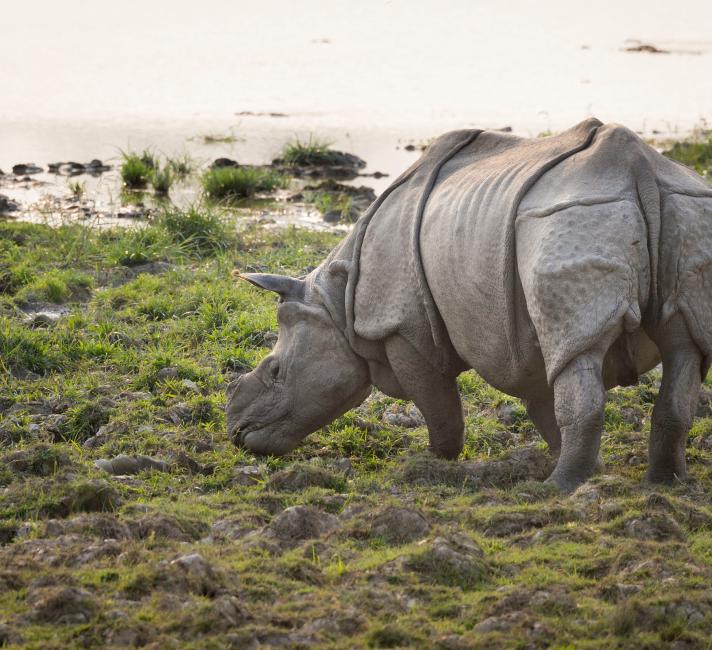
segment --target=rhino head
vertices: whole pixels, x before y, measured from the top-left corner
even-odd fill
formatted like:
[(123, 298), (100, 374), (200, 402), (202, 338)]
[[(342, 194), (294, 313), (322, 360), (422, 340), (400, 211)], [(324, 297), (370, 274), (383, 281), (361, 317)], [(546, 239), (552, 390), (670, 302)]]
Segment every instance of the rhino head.
[(280, 297), (278, 309), (279, 336), (273, 351), (251, 372), (241, 376), (228, 386), (227, 417), (229, 434), (235, 443), (259, 454), (283, 455), (294, 449), (306, 436), (362, 402), (369, 393), (371, 387), (367, 363), (354, 353), (347, 339), (320, 298), (320, 292), (311, 290), (307, 280), (268, 274), (241, 274), (241, 278), (263, 289), (276, 292)]

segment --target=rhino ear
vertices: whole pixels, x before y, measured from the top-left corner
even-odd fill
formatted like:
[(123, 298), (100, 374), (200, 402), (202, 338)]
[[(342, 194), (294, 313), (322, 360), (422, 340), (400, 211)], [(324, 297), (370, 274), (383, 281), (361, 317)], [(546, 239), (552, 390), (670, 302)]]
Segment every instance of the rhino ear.
[(305, 293), (305, 288), (306, 284), (304, 280), (293, 278), (286, 276), (272, 274), (252, 273), (247, 273), (243, 274), (238, 272), (235, 276), (247, 281), (260, 288), (278, 293), (283, 300), (303, 300)]

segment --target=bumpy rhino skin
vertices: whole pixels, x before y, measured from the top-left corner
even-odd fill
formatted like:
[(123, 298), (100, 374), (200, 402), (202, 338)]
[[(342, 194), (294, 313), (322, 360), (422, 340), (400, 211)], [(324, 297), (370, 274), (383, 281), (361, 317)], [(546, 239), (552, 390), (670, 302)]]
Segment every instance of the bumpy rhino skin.
[(427, 422), (432, 452), (454, 460), (462, 450), (464, 426), (456, 376), (471, 367), (495, 387), (524, 401), (531, 418), (559, 461), (549, 479), (568, 492), (587, 479), (597, 467), (606, 389), (630, 383), (663, 360), (663, 381), (653, 414), (647, 479), (660, 483), (685, 478), (685, 444), (700, 386), (712, 359), (712, 189), (698, 174), (658, 154), (627, 128), (590, 119), (555, 137), (534, 139), (478, 130), (454, 131), (441, 137), (373, 203), (352, 231), (316, 270), (300, 280), (267, 274), (244, 274), (243, 278), (264, 289), (280, 293), (280, 334), (274, 350), (254, 371), (238, 379), (228, 390), (228, 428), (235, 442), (259, 453), (286, 454), (310, 433), (364, 400), (373, 384), (390, 396), (414, 400)]

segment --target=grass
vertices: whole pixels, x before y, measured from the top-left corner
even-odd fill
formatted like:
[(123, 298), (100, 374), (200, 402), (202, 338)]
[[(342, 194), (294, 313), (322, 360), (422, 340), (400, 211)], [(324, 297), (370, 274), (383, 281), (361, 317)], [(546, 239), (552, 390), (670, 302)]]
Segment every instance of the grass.
[(258, 193), (271, 192), (276, 189), (286, 187), (287, 181), (284, 176), (273, 170), (254, 167), (237, 167), (213, 168), (204, 172), (201, 178), (201, 182), (206, 195), (212, 200), (226, 200), (230, 201), (243, 198), (249, 198)]
[(85, 183), (69, 180), (67, 186), (74, 199), (78, 200), (82, 199), (86, 193), (86, 187)]
[(122, 152), (122, 163), (120, 169), (120, 173), (122, 180), (124, 186), (129, 189), (141, 189), (145, 188), (151, 179), (153, 171), (155, 168), (155, 160), (150, 152), (145, 151), (141, 154), (126, 152)]
[(171, 172), (179, 179), (185, 179), (196, 171), (197, 167), (196, 163), (188, 153), (169, 157), (167, 161), (167, 165)]
[(338, 213), (343, 220), (353, 222), (358, 216), (358, 212), (354, 207), (352, 198), (346, 194), (342, 193), (335, 193), (321, 192), (316, 194), (313, 199), (314, 204), (317, 210), (323, 215), (333, 212)]
[(171, 165), (167, 165), (162, 168), (157, 166), (153, 169), (150, 177), (151, 179), (151, 185), (153, 186), (155, 194), (162, 196), (167, 196), (174, 181), (174, 175), (170, 166)]
[(310, 135), (307, 141), (303, 141), (297, 138), (285, 145), (284, 149), (282, 150), (281, 157), (285, 164), (293, 166), (326, 165), (334, 163), (334, 152), (330, 148), (332, 143), (327, 141), (321, 140)]
[(686, 140), (675, 142), (670, 148), (662, 153), (667, 156), (692, 168), (697, 172), (709, 180), (712, 180), (712, 131), (701, 129)]
[[(660, 374), (647, 375), (640, 385), (610, 391), (601, 446), (607, 474), (593, 478), (580, 493), (565, 497), (533, 478), (534, 461), (524, 466), (521, 480), (493, 472), (526, 444), (532, 459), (546, 459), (521, 403), (494, 390), (471, 371), (458, 378), (466, 419), (465, 459), (453, 464), (427, 455), (427, 431), (389, 424), (388, 414), (408, 412), (409, 404), (376, 392), (362, 405), (312, 435), (288, 458), (257, 458), (228, 441), (223, 410), (227, 383), (269, 354), (276, 328), (276, 297), (230, 278), (232, 268), (302, 275), (319, 263), (339, 240), (338, 234), (242, 227), (202, 205), (182, 211), (171, 207), (140, 230), (98, 230), (70, 224), (59, 227), (0, 221), (0, 617), (3, 633), (22, 637), (12, 648), (114, 647), (122, 643), (191, 648), (273, 646), (347, 649), (355, 647), (476, 648), (540, 647), (629, 648), (707, 647), (712, 624), (711, 461), (712, 412), (695, 420), (687, 455), (692, 481), (668, 487), (645, 486), (646, 438)], [(337, 517), (335, 530), (316, 538), (283, 540), (270, 533), (286, 507), (302, 506)], [(417, 509), (429, 528), (401, 544), (373, 532), (372, 524), (390, 508)], [(146, 470), (126, 478), (103, 473), (93, 463), (120, 455), (147, 455), (171, 464), (168, 472)], [(69, 313), (52, 326), (28, 328), (20, 308), (29, 295), (62, 300)], [(59, 623), (46, 595), (69, 586), (82, 596), (65, 607), (93, 603), (85, 619)], [(514, 406), (506, 426), (497, 415), (504, 403)], [(194, 554), (193, 570), (173, 561)], [(137, 268), (139, 260), (165, 263)]]

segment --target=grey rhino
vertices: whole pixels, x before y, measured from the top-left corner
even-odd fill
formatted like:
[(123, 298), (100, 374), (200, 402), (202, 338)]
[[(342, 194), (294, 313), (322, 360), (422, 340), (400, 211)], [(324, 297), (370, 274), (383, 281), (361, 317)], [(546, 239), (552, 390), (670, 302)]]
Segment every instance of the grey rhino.
[(472, 367), (491, 385), (524, 401), (529, 415), (559, 461), (549, 479), (568, 492), (587, 479), (597, 467), (606, 389), (629, 384), (663, 360), (663, 382), (653, 412), (647, 479), (658, 483), (686, 475), (685, 444), (701, 382), (709, 368), (712, 350), (712, 188), (696, 173), (662, 156), (626, 128), (589, 119), (559, 135), (529, 140), (504, 133), (472, 130), (450, 132), (436, 140), (421, 158), (380, 196), (321, 265), (302, 279), (266, 274), (243, 274), (250, 283), (279, 294), (279, 338), (272, 353), (228, 388), (228, 428), (236, 443), (260, 454), (286, 454), (310, 433), (364, 400), (374, 385), (388, 395), (413, 401), (426, 419), (432, 453), (452, 460), (463, 450), (463, 415), (455, 377)]

